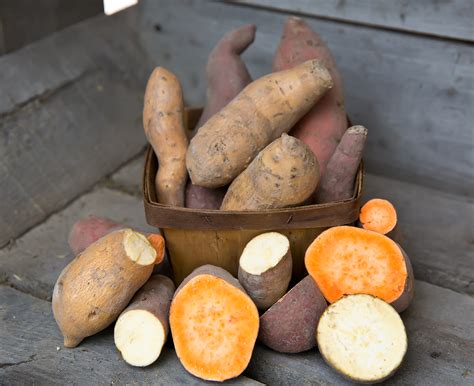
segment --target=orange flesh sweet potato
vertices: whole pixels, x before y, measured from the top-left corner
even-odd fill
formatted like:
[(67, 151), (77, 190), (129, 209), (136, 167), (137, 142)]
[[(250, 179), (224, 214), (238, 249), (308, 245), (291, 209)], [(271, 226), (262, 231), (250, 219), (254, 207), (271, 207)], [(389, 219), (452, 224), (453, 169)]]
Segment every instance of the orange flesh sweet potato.
[(250, 360), (258, 332), (259, 324), (259, 316), (255, 305), (232, 276), (223, 269), (212, 266), (204, 266), (194, 271), (181, 285), (177, 290), (171, 305), (170, 314), (170, 324), (176, 352), (185, 369), (192, 374), (205, 380), (222, 381), (239, 376), (246, 368)]
[(353, 126), (346, 131), (327, 165), (326, 170), (320, 181), (315, 193), (315, 199), (316, 203), (324, 203), (344, 200), (352, 197), (354, 193), (354, 181), (358, 170), (367, 136), (367, 129), (362, 126)]
[(383, 234), (387, 234), (393, 230), (397, 224), (397, 213), (393, 205), (387, 200), (375, 198), (370, 200), (362, 206), (359, 218), (361, 225), (364, 229), (371, 230)]
[[(393, 303), (406, 296), (413, 287), (413, 279), (406, 256), (399, 246), (389, 238), (374, 232), (348, 226), (337, 226), (329, 229), (320, 234), (307, 249), (305, 257), (305, 264), (308, 271), (327, 300), (332, 304), (343, 296), (349, 294), (365, 293), (379, 297), (389, 303)], [(405, 301), (402, 308), (407, 306)]]
[(334, 85), (295, 126), (291, 130), (290, 134), (300, 139), (308, 145), (317, 157), (321, 170), (321, 175), (324, 175), (327, 164), (347, 128), (347, 121), (344, 103), (342, 80), (330, 51), (319, 36), (301, 19), (296, 17), (290, 17), (284, 27), (283, 34), (274, 59), (273, 71), (279, 71), (289, 69), (306, 61), (312, 59), (322, 60), (323, 64), (327, 67), (331, 75)]

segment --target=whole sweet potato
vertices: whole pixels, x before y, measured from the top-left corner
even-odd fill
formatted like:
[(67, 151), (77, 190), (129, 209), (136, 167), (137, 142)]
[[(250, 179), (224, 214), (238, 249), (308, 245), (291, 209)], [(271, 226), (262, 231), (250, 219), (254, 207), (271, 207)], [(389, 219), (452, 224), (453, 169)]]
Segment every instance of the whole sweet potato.
[(312, 60), (290, 69), (265, 76), (251, 83), (223, 109), (212, 117), (200, 129), (189, 145), (186, 157), (186, 165), (192, 182), (200, 186), (209, 187), (220, 187), (229, 183), (246, 168), (253, 159), (264, 147), (290, 129), (332, 85), (330, 74), (320, 62)]
[(289, 69), (311, 59), (321, 60), (330, 73), (334, 86), (293, 128), (290, 133), (307, 144), (315, 154), (320, 165), (322, 177), (324, 175), (327, 164), (347, 128), (347, 121), (344, 103), (342, 80), (330, 51), (319, 36), (301, 19), (296, 17), (290, 17), (285, 25), (282, 37), (274, 58), (273, 71), (279, 71)]

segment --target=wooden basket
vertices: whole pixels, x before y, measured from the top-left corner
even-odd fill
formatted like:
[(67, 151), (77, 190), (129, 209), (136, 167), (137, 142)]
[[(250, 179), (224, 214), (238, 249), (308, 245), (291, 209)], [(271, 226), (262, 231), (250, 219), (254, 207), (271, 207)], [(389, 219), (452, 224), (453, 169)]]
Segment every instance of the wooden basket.
[[(143, 181), (144, 206), (147, 222), (163, 231), (170, 260), (177, 285), (196, 268), (204, 264), (212, 264), (223, 267), (236, 277), (239, 258), (247, 242), (255, 236), (266, 231), (277, 231), (286, 235), (290, 240), (293, 259), (293, 276), (296, 280), (305, 274), (304, 261), (305, 252), (310, 243), (323, 231), (329, 227), (353, 223), (357, 220), (360, 208), (364, 172), (362, 162), (355, 181), (354, 194), (351, 199), (338, 202), (290, 208), (240, 212), (235, 211), (201, 210), (163, 205), (157, 202), (154, 182), (158, 166), (156, 157), (150, 145), (147, 151)], [(202, 109), (185, 109), (185, 124), (187, 129), (195, 127)]]

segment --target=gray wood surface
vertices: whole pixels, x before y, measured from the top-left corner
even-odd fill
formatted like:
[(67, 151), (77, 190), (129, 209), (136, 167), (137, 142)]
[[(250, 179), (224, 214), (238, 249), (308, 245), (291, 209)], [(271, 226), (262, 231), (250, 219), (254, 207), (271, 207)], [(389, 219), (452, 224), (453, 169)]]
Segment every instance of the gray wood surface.
[[(418, 281), (415, 287), (415, 300), (408, 310), (401, 314), (407, 329), (408, 341), (408, 351), (403, 365), (392, 378), (385, 383), (396, 385), (474, 385), (474, 374), (472, 364), (474, 356), (474, 298)], [(259, 344), (254, 353), (251, 364), (246, 373), (251, 377), (272, 385), (307, 385), (350, 384), (328, 367), (316, 349), (300, 354), (283, 354), (275, 352)]]
[[(50, 303), (30, 296), (4, 286), (0, 286), (0, 382), (5, 385), (29, 385), (33, 384), (50, 385), (72, 384), (76, 385), (107, 384), (186, 385), (211, 384), (194, 377), (185, 371), (172, 348), (164, 347), (159, 359), (153, 364), (145, 368), (131, 367), (122, 360), (114, 345), (112, 328), (87, 339), (74, 349), (67, 349), (62, 346), (62, 337), (52, 315)], [(239, 385), (256, 385), (261, 384), (243, 376), (227, 383)]]
[(4, 39), (6, 52), (10, 52), (68, 26), (103, 12), (103, 0), (87, 0), (66, 2), (61, 0), (2, 0), (0, 3), (0, 21), (4, 26)]
[(73, 258), (67, 242), (69, 231), (76, 220), (90, 215), (103, 216), (138, 229), (150, 231), (154, 229), (147, 225), (144, 216), (143, 204), (141, 199), (125, 194), (119, 191), (102, 188), (98, 188), (92, 192), (84, 195), (75, 201), (64, 210), (53, 215), (44, 222), (16, 240), (14, 244), (0, 250), (0, 280), (14, 287), (42, 299), (50, 300), (54, 284), (61, 271)]
[(426, 0), (409, 1), (399, 0), (283, 0), (276, 1), (267, 0), (232, 0), (233, 2), (269, 8), (286, 12), (326, 18), (335, 20), (393, 29), (469, 41), (474, 41), (474, 3), (470, 0), (454, 0), (448, 1)]
[[(472, 195), (474, 188), (474, 160), (472, 123), (474, 119), (474, 45), (427, 37), (313, 18), (306, 18), (310, 26), (324, 38), (333, 52), (344, 79), (347, 110), (354, 124), (364, 124), (370, 130), (365, 160), (369, 171), (455, 193)], [(283, 13), (226, 3), (193, 1), (173, 2), (144, 0), (140, 4), (140, 37), (146, 49), (156, 62), (173, 69), (181, 79), (188, 103), (201, 104), (204, 97), (204, 67), (211, 48), (226, 31), (245, 23), (255, 23), (258, 27), (256, 40), (244, 56), (254, 78), (270, 72), (273, 55), (280, 38), (282, 27), (287, 16)]]
[(0, 57), (0, 215), (0, 246), (42, 220), (88, 189), (101, 178), (141, 151), (146, 143), (141, 124), (142, 97), (147, 78), (152, 66), (148, 56), (143, 50), (128, 21), (136, 10), (131, 10), (109, 17), (103, 16), (88, 20), (13, 53)]

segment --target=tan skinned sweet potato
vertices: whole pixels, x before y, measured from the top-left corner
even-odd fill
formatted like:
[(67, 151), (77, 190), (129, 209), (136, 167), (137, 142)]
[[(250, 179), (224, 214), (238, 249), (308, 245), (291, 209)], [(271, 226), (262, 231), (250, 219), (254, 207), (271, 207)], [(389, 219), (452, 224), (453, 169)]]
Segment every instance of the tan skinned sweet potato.
[(346, 378), (354, 382), (363, 383), (379, 383), (391, 377), (403, 362), (408, 346), (407, 336), (404, 324), (394, 308), (379, 298), (364, 294), (356, 294), (346, 296), (329, 306), (321, 317), (317, 329), (317, 339), (319, 350), (323, 358), (329, 365)]
[(288, 207), (300, 204), (312, 195), (318, 183), (319, 177), (319, 168), (317, 160), (309, 148), (302, 141), (283, 133), (282, 136), (263, 149), (251, 163), (231, 184), (222, 203), (221, 210), (234, 210), (238, 211)]
[[(75, 222), (72, 227), (69, 234), (68, 241), (70, 247), (75, 256), (82, 252), (88, 247), (95, 242), (106, 235), (116, 230), (127, 228), (129, 227), (125, 225), (106, 218), (91, 215), (85, 218), (80, 219)], [(149, 242), (155, 249), (157, 253), (155, 261), (155, 265), (162, 263), (165, 257), (165, 242), (163, 237), (160, 234), (151, 233), (145, 234)]]
[(174, 206), (184, 206), (184, 197), (187, 178), (185, 159), (188, 142), (183, 123), (183, 95), (179, 80), (172, 72), (162, 67), (157, 67), (150, 76), (146, 88), (143, 115), (143, 124), (146, 136), (154, 150), (159, 162), (159, 167), (155, 182), (158, 201), (163, 204)]
[(287, 353), (297, 353), (309, 350), (316, 346), (316, 342), (315, 333), (318, 322), (327, 305), (326, 301), (314, 282), (314, 280), (308, 275), (298, 283), (260, 317), (260, 321), (259, 340), (267, 346), (276, 351)]
[(198, 268), (189, 275), (178, 288), (172, 302), (170, 312), (170, 324), (174, 343), (177, 355), (185, 369), (192, 374), (205, 380), (222, 381), (239, 376), (245, 369), (249, 363), (258, 333), (259, 319), (257, 308), (236, 279), (226, 271), (216, 266), (207, 265)]
[(267, 232), (257, 236), (248, 242), (239, 260), (238, 279), (256, 305), (259, 310), (266, 310), (285, 294), (291, 279), (292, 271), (292, 259), (289, 240), (286, 236), (276, 232)]
[(315, 199), (316, 203), (323, 203), (339, 201), (351, 198), (354, 193), (354, 182), (360, 163), (367, 136), (367, 129), (362, 126), (353, 126), (346, 131), (327, 165), (326, 170), (320, 181), (315, 193)]
[(117, 348), (121, 353), (124, 360), (130, 365), (142, 367), (152, 364), (159, 356), (168, 336), (169, 328), (169, 308), (174, 294), (175, 286), (171, 279), (165, 276), (160, 275), (156, 275), (151, 277), (148, 281), (136, 294), (129, 305), (120, 315), (115, 325), (114, 332), (114, 341)]
[[(203, 124), (207, 122), (209, 118), (218, 112), (225, 106), (246, 86), (252, 81), (251, 77), (243, 61), (240, 56), (248, 47), (254, 41), (256, 29), (255, 25), (250, 24), (235, 29), (227, 33), (217, 44), (212, 51), (209, 57), (206, 69), (207, 81), (207, 100), (206, 105), (193, 133), (193, 136)], [(227, 188), (220, 188), (214, 189), (195, 185), (188, 181), (186, 188), (186, 196), (185, 201), (186, 207), (197, 209), (219, 209)]]
[(186, 164), (192, 183), (201, 186), (214, 188), (227, 185), (247, 167), (260, 150), (289, 130), (316, 102), (332, 85), (330, 74), (317, 60), (306, 62), (290, 70), (274, 73), (263, 77), (251, 83), (218, 113), (213, 116), (201, 127), (189, 146), (186, 158)]
[(53, 291), (52, 304), (53, 313), (57, 323), (64, 337), (64, 347), (75, 347), (86, 337), (93, 335), (102, 330), (115, 321), (137, 291), (151, 277), (156, 257), (156, 252), (144, 235), (127, 228), (110, 233), (91, 245), (66, 266), (58, 278)]
[(274, 59), (273, 71), (279, 71), (289, 69), (311, 59), (321, 60), (330, 73), (334, 84), (333, 88), (316, 104), (312, 108), (295, 126), (291, 131), (290, 134), (300, 139), (308, 145), (315, 154), (320, 165), (322, 177), (324, 175), (327, 164), (347, 128), (347, 121), (344, 103), (342, 80), (330, 51), (319, 36), (301, 19), (296, 17), (290, 17), (284, 27), (283, 34)]
[(408, 257), (397, 243), (385, 236), (375, 232), (348, 226), (338, 226), (329, 229), (320, 234), (307, 249), (305, 257), (305, 266), (328, 302), (333, 303), (346, 294), (364, 293), (379, 297), (389, 303), (400, 313), (407, 308), (413, 298), (414, 284), (413, 272)]

